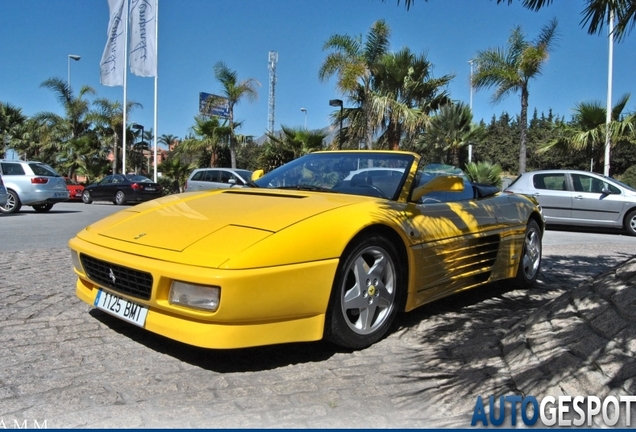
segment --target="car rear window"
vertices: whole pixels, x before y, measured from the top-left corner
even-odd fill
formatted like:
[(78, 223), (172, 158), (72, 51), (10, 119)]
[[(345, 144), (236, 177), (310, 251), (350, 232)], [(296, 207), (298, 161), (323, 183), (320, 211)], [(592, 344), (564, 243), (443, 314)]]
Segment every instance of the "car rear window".
[(60, 177), (60, 175), (51, 167), (47, 165), (39, 163), (28, 163), (29, 166), (35, 175), (42, 176)]

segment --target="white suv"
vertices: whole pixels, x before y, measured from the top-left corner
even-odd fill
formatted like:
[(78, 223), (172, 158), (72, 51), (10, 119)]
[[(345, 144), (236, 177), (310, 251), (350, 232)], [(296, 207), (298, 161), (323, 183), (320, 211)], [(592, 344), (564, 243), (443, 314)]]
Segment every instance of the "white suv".
[(37, 212), (48, 212), (55, 203), (66, 201), (70, 198), (64, 178), (57, 173), (52, 167), (41, 162), (12, 160), (0, 160), (0, 170), (7, 192), (7, 202), (0, 207), (0, 213), (17, 213), (23, 205), (30, 205)]

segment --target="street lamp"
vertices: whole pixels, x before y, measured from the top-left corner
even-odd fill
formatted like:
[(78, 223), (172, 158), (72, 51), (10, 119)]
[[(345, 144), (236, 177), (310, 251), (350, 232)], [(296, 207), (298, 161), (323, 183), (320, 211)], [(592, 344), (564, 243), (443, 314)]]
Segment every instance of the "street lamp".
[(339, 99), (333, 99), (329, 101), (329, 105), (333, 107), (340, 107), (340, 116), (339, 114), (340, 121), (340, 125), (338, 137), (338, 147), (340, 151), (342, 148), (342, 135), (343, 113), (343, 101)]
[(70, 91), (71, 85), (71, 64), (70, 60), (79, 61), (81, 57), (78, 55), (68, 55), (68, 64), (67, 71), (68, 73), (67, 84)]
[(306, 131), (307, 129), (307, 109), (305, 108), (300, 108), (300, 111), (303, 112), (304, 112), (305, 119), (304, 120), (304, 127)]
[[(470, 92), (469, 107), (472, 115), (473, 99), (473, 63), (474, 59), (473, 61), (472, 59), (468, 61), (470, 65)], [(472, 144), (468, 144), (468, 162), (472, 162)]]
[[(142, 143), (143, 143), (144, 126), (136, 123), (132, 123), (134, 124), (131, 124), (131, 128), (137, 131), (141, 130), (141, 134), (140, 135)], [(136, 172), (137, 171), (135, 166), (135, 174)], [(142, 151), (143, 153), (143, 148)], [(142, 165), (143, 167), (143, 164)]]

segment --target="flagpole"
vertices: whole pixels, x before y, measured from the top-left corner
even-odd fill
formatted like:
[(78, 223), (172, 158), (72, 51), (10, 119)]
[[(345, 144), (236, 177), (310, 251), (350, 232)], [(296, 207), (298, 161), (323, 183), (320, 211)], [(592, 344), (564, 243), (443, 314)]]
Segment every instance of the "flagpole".
[(610, 162), (611, 140), (612, 105), (612, 86), (613, 64), (613, 52), (614, 30), (614, 11), (610, 6), (610, 14), (608, 26), (609, 34), (608, 68), (608, 83), (606, 113), (606, 130), (604, 156), (604, 175), (609, 177), (610, 171)]
[(157, 64), (156, 65), (156, 70), (154, 82), (154, 150), (154, 182), (157, 182), (157, 157), (158, 135), (158, 124), (157, 120), (158, 114), (158, 15), (158, 0), (156, 0), (155, 3), (155, 56)]
[(127, 138), (126, 134), (127, 128), (127, 76), (128, 54), (128, 39), (129, 17), (129, 0), (125, 0), (125, 10), (126, 12), (124, 38), (125, 43), (124, 56), (123, 92), (123, 117), (122, 150), (122, 174), (126, 175), (126, 154)]

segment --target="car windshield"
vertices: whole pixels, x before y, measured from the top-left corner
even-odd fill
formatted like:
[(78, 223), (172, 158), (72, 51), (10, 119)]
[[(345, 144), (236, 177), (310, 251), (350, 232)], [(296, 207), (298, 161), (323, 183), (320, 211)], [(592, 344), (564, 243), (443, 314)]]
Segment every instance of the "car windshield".
[(252, 174), (252, 172), (247, 170), (244, 170), (238, 169), (234, 171), (245, 180), (249, 182), (251, 178)]
[(274, 170), (252, 183), (253, 186), (265, 188), (291, 189), (370, 196), (382, 198), (393, 199), (397, 197), (414, 160), (414, 155), (402, 153), (341, 151), (337, 152), (313, 153), (295, 160)]
[(636, 189), (614, 178), (606, 176), (602, 176), (610, 180), (631, 191), (632, 191), (636, 192)]

